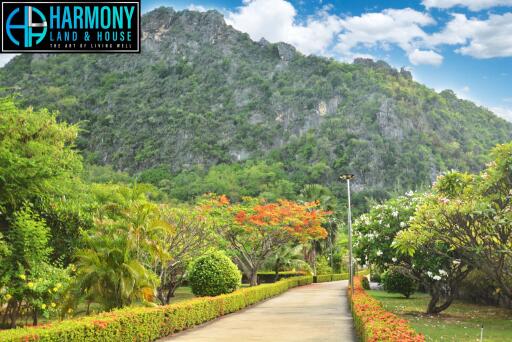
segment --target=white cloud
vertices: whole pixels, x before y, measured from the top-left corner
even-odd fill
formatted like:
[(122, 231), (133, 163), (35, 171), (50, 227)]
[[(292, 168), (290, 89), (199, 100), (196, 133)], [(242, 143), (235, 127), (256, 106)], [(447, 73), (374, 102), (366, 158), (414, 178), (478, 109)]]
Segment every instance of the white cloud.
[(512, 108), (498, 107), (492, 107), (489, 109), (499, 116), (507, 120), (508, 121), (512, 122)]
[(461, 46), (454, 51), (461, 54), (470, 56), (481, 59), (499, 57), (508, 57), (512, 56), (512, 13), (506, 13), (502, 15), (491, 14), (487, 19), (483, 20), (475, 18), (468, 18), (463, 14), (454, 14), (452, 19), (441, 32), (431, 34), (425, 41), (428, 46), (453, 45)]
[(190, 4), (187, 8), (188, 10), (201, 12), (205, 12), (208, 10), (204, 6), (192, 4)]
[(512, 0), (423, 0), (422, 3), (425, 7), (430, 8), (439, 8), (444, 9), (451, 8), (456, 6), (460, 6), (469, 8), (470, 10), (477, 11), (498, 6), (512, 6)]
[(1, 54), (0, 55), (0, 67), (2, 67), (6, 64), (13, 58), (18, 54), (11, 54), (3, 53)]
[(458, 49), (457, 52), (477, 58), (509, 57), (512, 56), (512, 13), (508, 13), (501, 15), (490, 15), (488, 20), (481, 20), (473, 19), (469, 21), (469, 27), (466, 29), (469, 34), (469, 44)]
[[(401, 9), (386, 9), (380, 12), (365, 13), (358, 16), (349, 16), (341, 17), (330, 13), (331, 7), (326, 6), (313, 15), (300, 22), (296, 9), (290, 2), (283, 0), (244, 0), (243, 5), (232, 12), (227, 12), (226, 21), (238, 30), (246, 32), (255, 40), (264, 38), (271, 42), (283, 41), (291, 44), (304, 54), (334, 55), (340, 59), (349, 61), (357, 55), (373, 54), (372, 48), (386, 51), (396, 46), (403, 50), (413, 65), (427, 64), (437, 66), (445, 60), (438, 50), (442, 46), (451, 46), (457, 53), (481, 59), (512, 56), (512, 12), (503, 14), (490, 14), (486, 19), (468, 17), (464, 14), (456, 13), (449, 19), (444, 28), (433, 33), (427, 33), (424, 28), (437, 24), (430, 14), (409, 8)], [(424, 6), (447, 8), (457, 5), (466, 5), (474, 8), (508, 2), (512, 4), (512, 0), (491, 1), (487, 0), (466, 1), (462, 0), (423, 0)]]
[(414, 51), (409, 54), (409, 58), (412, 64), (417, 65), (421, 64), (440, 65), (443, 61), (443, 56), (439, 54), (432, 50), (423, 50), (415, 49)]
[(405, 51), (409, 56), (411, 63), (420, 64), (427, 62), (427, 64), (438, 64), (443, 61), (441, 56), (433, 51), (418, 51), (416, 45), (422, 41), (428, 36), (421, 27), (435, 24), (435, 20), (430, 15), (408, 8), (405, 9), (387, 9), (381, 12), (369, 13), (365, 13), (360, 16), (348, 17), (343, 20), (343, 30), (338, 37), (339, 41), (335, 48), (341, 55), (350, 55), (355, 48), (362, 47), (369, 48), (376, 47), (387, 49), (392, 45), (398, 46)]
[(291, 3), (283, 0), (245, 0), (243, 6), (233, 12), (229, 12), (226, 16), (226, 22), (238, 30), (248, 33), (252, 39), (257, 40), (264, 38), (271, 42), (278, 42), (282, 41), (292, 44), (300, 51), (306, 54), (327, 54), (327, 49), (331, 44), (336, 33), (340, 31), (341, 27), (341, 19), (337, 16), (329, 14), (327, 7), (319, 11), (313, 16), (308, 17), (304, 23), (297, 22), (297, 12)]

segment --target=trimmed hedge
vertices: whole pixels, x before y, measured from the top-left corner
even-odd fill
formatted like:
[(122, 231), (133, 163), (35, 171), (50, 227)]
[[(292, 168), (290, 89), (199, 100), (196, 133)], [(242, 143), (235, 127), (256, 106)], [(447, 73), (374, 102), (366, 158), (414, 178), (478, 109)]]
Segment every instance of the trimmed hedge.
[[(257, 278), (258, 284), (273, 283), (275, 282), (275, 272), (269, 272), (271, 271), (267, 272), (258, 272), (257, 274)], [(297, 271), (281, 271), (283, 272), (279, 272), (278, 279), (279, 280), (288, 278), (293, 277), (301, 276), (305, 276), (306, 274), (305, 272)], [(245, 274), (243, 274), (242, 279), (242, 283), (249, 283), (249, 281)]]
[(0, 341), (8, 342), (29, 341), (48, 341), (55, 342), (68, 341), (152, 341), (192, 327), (226, 314), (237, 311), (255, 303), (280, 294), (294, 287), (313, 283), (313, 276), (304, 276), (282, 280), (275, 283), (240, 289), (231, 293), (214, 297), (208, 297), (196, 298), (182, 302), (165, 306), (146, 308), (126, 308), (93, 316), (63, 321), (42, 326), (0, 331)]
[(315, 283), (319, 283), (326, 282), (344, 280), (348, 280), (349, 276), (348, 273), (342, 273), (340, 274), (333, 274), (317, 275), (314, 280)]
[(362, 342), (425, 342), (425, 336), (416, 332), (409, 326), (407, 321), (383, 309), (381, 303), (372, 297), (368, 295), (362, 287), (362, 280), (360, 276), (354, 277), (354, 294), (348, 289), (350, 300), (352, 313), (356, 332)]

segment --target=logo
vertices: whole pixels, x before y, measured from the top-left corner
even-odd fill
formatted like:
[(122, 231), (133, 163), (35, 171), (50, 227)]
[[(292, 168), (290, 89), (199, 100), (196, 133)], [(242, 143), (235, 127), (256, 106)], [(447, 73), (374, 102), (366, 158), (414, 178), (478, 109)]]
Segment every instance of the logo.
[[(19, 7), (13, 10), (7, 18), (5, 30), (9, 38), (16, 46), (20, 46), (20, 39), (16, 39), (15, 36), (23, 36), (23, 47), (27, 48), (31, 48), (33, 43), (38, 44), (44, 39), (47, 31), (47, 25), (46, 18), (41, 11), (34, 7), (30, 6), (24, 6), (23, 9), (24, 17), (24, 21), (22, 25), (13, 24), (16, 15), (20, 16), (22, 15)], [(34, 14), (40, 18), (39, 22), (33, 22)], [(20, 30), (20, 35), (16, 34), (16, 30)]]
[(51, 53), (74, 52), (140, 52), (140, 0), (123, 2), (119, 1), (96, 1), (92, 2), (74, 1), (1, 2), (1, 21), (2, 33), (1, 52), (13, 52), (17, 53), (30, 52), (47, 52)]

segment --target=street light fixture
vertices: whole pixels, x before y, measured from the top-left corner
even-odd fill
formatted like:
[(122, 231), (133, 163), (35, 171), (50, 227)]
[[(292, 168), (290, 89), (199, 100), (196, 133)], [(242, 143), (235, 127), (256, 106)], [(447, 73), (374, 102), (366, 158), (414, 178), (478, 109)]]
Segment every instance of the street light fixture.
[(346, 180), (347, 184), (348, 202), (348, 236), (349, 242), (348, 240), (349, 248), (349, 284), (351, 288), (352, 294), (354, 290), (353, 278), (354, 274), (353, 270), (352, 241), (352, 229), (351, 206), (351, 202), (350, 181), (355, 179), (355, 175), (351, 174), (344, 174), (340, 176), (340, 180)]

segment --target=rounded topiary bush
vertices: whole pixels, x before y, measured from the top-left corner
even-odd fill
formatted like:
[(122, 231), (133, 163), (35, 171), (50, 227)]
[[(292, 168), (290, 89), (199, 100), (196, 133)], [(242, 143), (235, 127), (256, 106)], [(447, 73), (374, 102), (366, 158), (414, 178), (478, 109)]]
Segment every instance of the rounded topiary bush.
[(398, 269), (394, 268), (389, 268), (382, 276), (382, 282), (384, 290), (390, 293), (398, 293), (404, 295), (407, 299), (417, 290), (417, 283), (415, 280), (399, 271)]
[(198, 296), (215, 296), (232, 292), (240, 286), (241, 282), (241, 273), (233, 262), (224, 253), (216, 251), (206, 254), (198, 258), (191, 266), (188, 278), (193, 293)]

